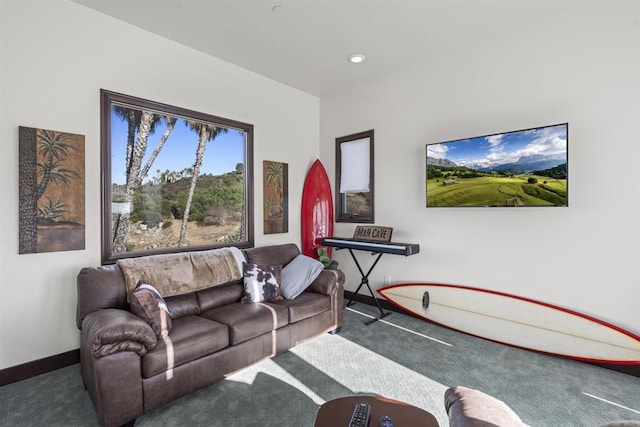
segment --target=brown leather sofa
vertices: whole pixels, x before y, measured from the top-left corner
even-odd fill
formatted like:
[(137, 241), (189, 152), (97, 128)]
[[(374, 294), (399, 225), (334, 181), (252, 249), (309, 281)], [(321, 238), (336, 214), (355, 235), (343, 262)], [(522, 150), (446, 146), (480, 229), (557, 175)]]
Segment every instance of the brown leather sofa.
[[(118, 264), (82, 269), (77, 278), (77, 325), (81, 330), (81, 370), (84, 383), (94, 403), (100, 424), (104, 426), (115, 426), (131, 423), (139, 416), (219, 380), (236, 371), (286, 350), (310, 338), (326, 332), (336, 333), (342, 325), (344, 275), (338, 270), (323, 270), (308, 289), (294, 299), (262, 303), (240, 303), (244, 289), (242, 279), (191, 293), (166, 297), (165, 301), (171, 313), (172, 329), (168, 336), (158, 339), (149, 324), (130, 312), (123, 273)], [(263, 265), (286, 265), (301, 253), (295, 243), (247, 249), (243, 251), (247, 262)]]

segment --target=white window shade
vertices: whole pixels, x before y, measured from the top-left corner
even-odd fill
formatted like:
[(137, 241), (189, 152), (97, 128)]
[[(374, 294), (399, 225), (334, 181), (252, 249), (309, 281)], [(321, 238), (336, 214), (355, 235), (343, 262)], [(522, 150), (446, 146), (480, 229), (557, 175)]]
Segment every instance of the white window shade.
[(356, 140), (347, 142), (340, 143), (341, 160), (340, 193), (347, 193), (370, 192), (370, 142), (369, 138)]

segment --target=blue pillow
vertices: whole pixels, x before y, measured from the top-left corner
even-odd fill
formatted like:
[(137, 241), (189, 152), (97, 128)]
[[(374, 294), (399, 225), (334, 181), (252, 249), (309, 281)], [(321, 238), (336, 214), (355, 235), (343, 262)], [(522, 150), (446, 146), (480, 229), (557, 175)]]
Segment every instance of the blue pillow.
[(320, 274), (324, 268), (323, 264), (319, 261), (310, 257), (300, 254), (288, 264), (282, 268), (281, 275), (281, 294), (287, 299), (294, 299), (307, 289), (311, 284)]

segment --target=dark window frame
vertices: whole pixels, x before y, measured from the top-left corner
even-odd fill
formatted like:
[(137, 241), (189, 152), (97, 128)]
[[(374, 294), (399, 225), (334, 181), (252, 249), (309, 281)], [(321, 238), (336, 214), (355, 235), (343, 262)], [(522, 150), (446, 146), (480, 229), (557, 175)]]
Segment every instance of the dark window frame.
[[(253, 125), (161, 103), (100, 89), (101, 101), (101, 187), (102, 199), (101, 214), (101, 258), (103, 264), (113, 264), (119, 259), (150, 255), (219, 248), (223, 247), (234, 246), (241, 248), (249, 248), (254, 246), (254, 227), (253, 134)], [(174, 117), (206, 123), (244, 132), (244, 206), (242, 215), (244, 219), (244, 226), (240, 225), (244, 240), (221, 243), (214, 242), (210, 244), (178, 247), (164, 247), (155, 249), (117, 252), (113, 252), (112, 205), (112, 187), (111, 110), (114, 104), (144, 111), (150, 111), (170, 115)]]
[[(375, 204), (374, 177), (374, 129), (356, 133), (336, 138), (335, 140), (336, 160), (336, 179), (335, 183), (336, 217), (336, 222), (357, 223), (374, 223), (374, 208)], [(342, 172), (342, 165), (341, 144), (367, 138), (369, 139), (369, 192), (368, 215), (350, 214), (346, 211), (347, 204), (346, 201), (346, 194), (340, 192), (340, 188)]]

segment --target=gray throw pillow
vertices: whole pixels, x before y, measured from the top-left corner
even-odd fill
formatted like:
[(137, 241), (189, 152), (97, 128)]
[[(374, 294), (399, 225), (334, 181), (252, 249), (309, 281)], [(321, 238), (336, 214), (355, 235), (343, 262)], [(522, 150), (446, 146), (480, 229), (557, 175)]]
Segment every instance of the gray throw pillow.
[(281, 281), (281, 292), (285, 299), (294, 299), (307, 289), (311, 284), (320, 274), (324, 268), (323, 264), (319, 261), (310, 257), (300, 254), (288, 264), (282, 268)]

